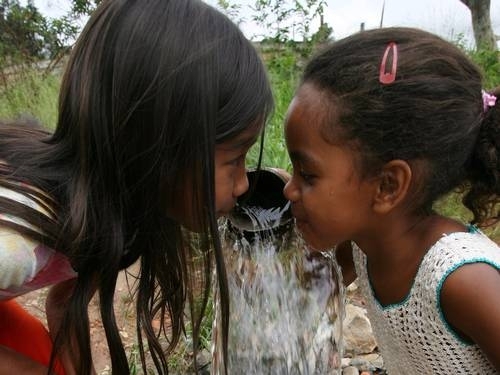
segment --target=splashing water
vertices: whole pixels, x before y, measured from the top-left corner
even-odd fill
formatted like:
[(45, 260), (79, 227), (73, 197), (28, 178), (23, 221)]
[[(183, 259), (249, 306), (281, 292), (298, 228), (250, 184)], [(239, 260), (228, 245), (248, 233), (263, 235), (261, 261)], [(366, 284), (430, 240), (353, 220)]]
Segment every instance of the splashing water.
[[(273, 236), (271, 231), (255, 232), (253, 238), (248, 239), (248, 233), (224, 221), (221, 226), (229, 284), (230, 304), (230, 320), (228, 350), (228, 374), (286, 374), (295, 375), (340, 373), (340, 360), (342, 356), (341, 335), (344, 291), (342, 285), (341, 274), (332, 252), (311, 252), (292, 227), (278, 237)], [(247, 207), (255, 228), (268, 228), (284, 210)], [(223, 367), (219, 355), (221, 344), (217, 330), (217, 324), (220, 317), (216, 297), (215, 320), (213, 330), (213, 349), (212, 374), (224, 374)]]
[(264, 208), (259, 206), (243, 206), (237, 205), (230, 215), (230, 219), (233, 226), (244, 231), (252, 231), (255, 233), (259, 231), (268, 231), (276, 228), (282, 224), (282, 220), (285, 213), (290, 210), (291, 203), (287, 202), (283, 207)]

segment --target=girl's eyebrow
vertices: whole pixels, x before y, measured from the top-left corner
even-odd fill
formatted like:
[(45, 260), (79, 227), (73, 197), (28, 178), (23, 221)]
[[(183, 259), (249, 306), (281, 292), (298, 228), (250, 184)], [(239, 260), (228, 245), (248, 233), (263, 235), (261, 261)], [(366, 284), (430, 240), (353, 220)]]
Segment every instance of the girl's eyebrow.
[(289, 155), (291, 160), (296, 162), (307, 163), (313, 165), (318, 164), (316, 159), (314, 158), (309, 154), (302, 151), (290, 151)]
[(240, 148), (250, 146), (257, 142), (258, 137), (259, 139), (260, 134), (256, 134), (249, 137), (244, 137), (240, 139), (236, 139), (234, 146), (236, 148)]
[(238, 149), (252, 146), (257, 140), (261, 134), (257, 133), (259, 134), (254, 134), (250, 136), (243, 136), (237, 137), (232, 140), (227, 141), (220, 144), (218, 146), (223, 149), (230, 150)]

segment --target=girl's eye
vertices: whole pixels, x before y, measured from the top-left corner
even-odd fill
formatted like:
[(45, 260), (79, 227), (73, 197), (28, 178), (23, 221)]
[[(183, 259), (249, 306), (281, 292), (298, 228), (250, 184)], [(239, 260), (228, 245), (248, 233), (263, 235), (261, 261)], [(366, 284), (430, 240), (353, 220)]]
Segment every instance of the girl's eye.
[(244, 161), (245, 159), (245, 154), (244, 154), (242, 155), (241, 155), (234, 159), (229, 162), (230, 165), (237, 166), (242, 162), (240, 161)]
[(315, 177), (314, 175), (310, 174), (307, 173), (303, 171), (299, 171), (299, 174), (300, 176), (304, 181), (305, 182), (309, 184), (312, 183)]

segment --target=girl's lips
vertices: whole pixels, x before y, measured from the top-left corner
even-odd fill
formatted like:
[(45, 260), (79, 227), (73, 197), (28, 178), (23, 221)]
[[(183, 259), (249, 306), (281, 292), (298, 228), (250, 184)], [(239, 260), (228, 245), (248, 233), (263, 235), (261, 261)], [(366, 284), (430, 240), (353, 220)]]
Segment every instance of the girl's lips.
[(222, 208), (216, 211), (216, 216), (217, 218), (224, 217), (230, 214), (236, 206), (237, 203), (235, 199), (233, 203), (233, 204), (225, 208)]

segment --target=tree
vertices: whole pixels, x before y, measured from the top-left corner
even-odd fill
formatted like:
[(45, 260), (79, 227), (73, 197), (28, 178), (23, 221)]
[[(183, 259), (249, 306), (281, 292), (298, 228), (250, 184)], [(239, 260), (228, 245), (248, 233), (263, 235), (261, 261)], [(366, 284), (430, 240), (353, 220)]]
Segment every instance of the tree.
[(27, 6), (21, 6), (17, 0), (3, 0), (0, 12), (0, 49), (2, 58), (7, 58), (12, 61), (16, 60), (18, 56), (27, 56), (35, 58), (40, 58), (43, 54), (46, 47), (44, 41), (43, 37), (47, 29), (47, 26), (44, 18), (38, 11), (32, 2), (28, 2)]
[[(301, 37), (303, 42), (310, 42), (312, 37), (310, 28), (313, 21), (319, 17), (322, 18), (326, 4), (326, 0), (256, 0), (253, 9), (254, 13), (253, 20), (265, 30), (269, 40), (279, 43), (283, 43), (296, 41), (297, 37)], [(328, 30), (321, 24), (323, 33)]]
[(490, 8), (490, 0), (459, 0), (468, 7), (471, 13), (473, 30), (477, 49), (479, 50), (483, 49), (493, 51), (497, 50), (496, 42), (497, 38), (494, 33), (491, 25)]
[(67, 51), (71, 42), (77, 34), (78, 29), (73, 19), (67, 16), (56, 19), (49, 19), (43, 16), (35, 6), (32, 0), (28, 1), (26, 5), (21, 5), (20, 0), (1, 0), (0, 7), (0, 68), (16, 65), (36, 62), (40, 60), (56, 60)]
[(87, 16), (91, 14), (99, 4), (102, 0), (71, 0), (72, 6), (71, 12), (72, 16)]
[(220, 10), (228, 16), (235, 24), (240, 25), (244, 22), (246, 22), (244, 18), (240, 16), (240, 12), (242, 7), (240, 4), (233, 4), (228, 0), (217, 0), (217, 5), (219, 9)]

